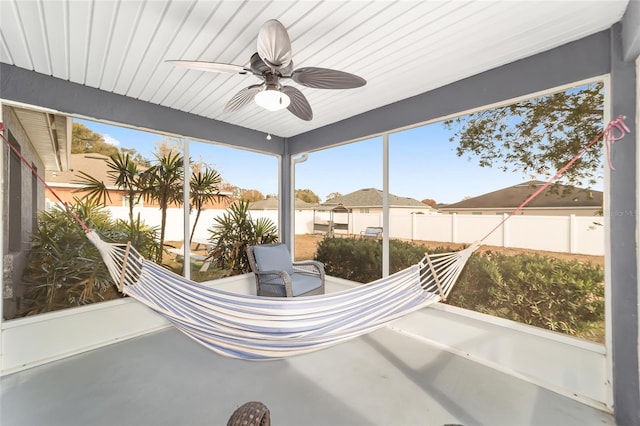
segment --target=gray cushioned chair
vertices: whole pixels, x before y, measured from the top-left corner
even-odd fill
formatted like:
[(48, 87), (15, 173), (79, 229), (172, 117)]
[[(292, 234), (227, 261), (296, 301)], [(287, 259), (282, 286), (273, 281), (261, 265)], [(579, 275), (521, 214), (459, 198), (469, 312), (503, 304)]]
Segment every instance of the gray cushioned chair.
[(298, 262), (292, 262), (290, 253), (286, 245), (282, 243), (247, 246), (248, 259), (256, 280), (257, 294), (261, 296), (290, 297), (306, 296), (320, 294), (324, 294), (324, 285), (325, 276), (324, 265), (320, 262), (311, 260)]

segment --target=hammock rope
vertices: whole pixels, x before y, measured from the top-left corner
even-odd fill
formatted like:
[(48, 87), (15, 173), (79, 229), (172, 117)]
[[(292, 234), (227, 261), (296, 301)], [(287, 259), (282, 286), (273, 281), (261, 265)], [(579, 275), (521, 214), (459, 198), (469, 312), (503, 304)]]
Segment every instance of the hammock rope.
[(601, 133), (596, 136), (577, 154), (561, 168), (549, 179), (532, 194), (513, 210), (506, 215), (501, 221), (480, 240), (480, 243), (484, 241), (494, 232), (498, 229), (511, 217), (521, 210), (545, 190), (563, 174), (568, 169), (577, 161), (596, 143), (603, 137), (606, 150), (606, 154), (607, 162), (611, 170), (615, 170), (612, 164), (610, 150), (612, 145), (617, 141), (623, 138), (630, 131), (624, 122), (625, 116), (620, 115), (610, 122)]
[(104, 241), (81, 220), (60, 198), (22, 155), (2, 134), (3, 127), (0, 122), (0, 134), (7, 145), (23, 161), (85, 231), (87, 237), (98, 250), (119, 292), (134, 298), (164, 317), (190, 338), (219, 354), (239, 359), (260, 360), (280, 358), (306, 353), (345, 341), (373, 331), (409, 313), (446, 299), (456, 282), (471, 254), (508, 219), (524, 207), (559, 177), (594, 144), (604, 136), (610, 166), (609, 146), (629, 132), (623, 121), (624, 117), (619, 116), (539, 189), (508, 215), (482, 239), (459, 251), (447, 253), (427, 254), (417, 264), (368, 284), (337, 292), (300, 298), (283, 298), (261, 297), (228, 292), (189, 280), (143, 258), (131, 244), (113, 244)]

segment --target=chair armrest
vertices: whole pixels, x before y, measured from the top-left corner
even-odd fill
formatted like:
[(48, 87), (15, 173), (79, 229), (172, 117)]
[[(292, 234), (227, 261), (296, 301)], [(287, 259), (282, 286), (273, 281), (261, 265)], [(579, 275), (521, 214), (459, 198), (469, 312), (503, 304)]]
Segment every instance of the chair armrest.
[(325, 272), (324, 265), (322, 262), (310, 260), (303, 261), (293, 262), (294, 272), (301, 274), (308, 275), (316, 276), (321, 279), (320, 294), (324, 294), (325, 290)]
[(324, 264), (318, 261), (310, 260), (303, 261), (293, 262), (293, 267), (295, 272), (299, 273), (303, 273), (317, 275), (321, 277), (324, 281), (325, 273)]
[[(278, 271), (274, 270), (272, 271), (259, 271), (253, 272), (257, 280), (258, 286), (259, 288), (261, 284), (278, 285), (282, 285), (285, 287), (286, 297), (293, 297), (292, 285), (291, 278), (287, 272), (283, 271)], [(258, 289), (258, 293), (261, 291)]]

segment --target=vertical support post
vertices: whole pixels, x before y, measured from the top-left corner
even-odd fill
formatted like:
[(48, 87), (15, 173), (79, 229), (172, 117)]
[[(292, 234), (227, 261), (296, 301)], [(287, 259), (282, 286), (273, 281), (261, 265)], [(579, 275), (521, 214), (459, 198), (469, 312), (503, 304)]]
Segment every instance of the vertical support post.
[[(293, 217), (294, 213), (294, 206), (293, 201), (295, 197), (295, 190), (293, 180), (293, 162), (290, 148), (287, 142), (287, 138), (279, 140), (282, 144), (282, 153), (279, 159), (279, 167), (280, 171), (279, 176), (279, 218), (278, 223), (281, 242), (285, 243), (289, 248), (292, 256), (295, 256), (295, 233)], [(272, 134), (272, 139), (271, 144), (278, 140)]]
[[(640, 55), (636, 60), (635, 64), (636, 66), (636, 115), (635, 122), (640, 124)], [(638, 291), (637, 300), (637, 308), (636, 315), (638, 319), (638, 380), (640, 383), (640, 315), (638, 315), (638, 311), (640, 311), (640, 291)], [(636, 194), (636, 233), (635, 237), (636, 241), (640, 241), (640, 194)], [(640, 150), (636, 150), (636, 192), (640, 187), (640, 166)], [(635, 145), (640, 148), (640, 132), (636, 131)], [(636, 269), (636, 281), (640, 274), (640, 262), (637, 262)], [(640, 8), (636, 8), (638, 14), (640, 15)]]
[(502, 243), (503, 247), (508, 247), (509, 241), (509, 236), (508, 227), (509, 221), (506, 220), (509, 215), (507, 213), (503, 213), (502, 217), (504, 221), (502, 227)]
[(452, 213), (451, 216), (451, 242), (456, 242), (457, 238), (457, 213)]
[(308, 153), (304, 153), (299, 156), (295, 158), (291, 156), (290, 158), (291, 166), (291, 182), (292, 194), (294, 194), (292, 202), (291, 219), (292, 226), (291, 233), (291, 251), (295, 258), (295, 234), (297, 221), (295, 216), (296, 212), (295, 207), (295, 181), (296, 165), (303, 162), (307, 161), (308, 157)]
[(183, 171), (183, 234), (183, 238), (184, 242), (183, 247), (183, 276), (188, 279), (190, 279), (191, 262), (190, 254), (190, 211), (189, 207), (190, 199), (190, 189), (191, 169), (189, 149), (189, 140), (184, 140), (183, 149), (184, 166)]
[(635, 63), (625, 62), (622, 56), (621, 23), (616, 23), (610, 31), (611, 89), (611, 116), (624, 115), (628, 117), (625, 123), (630, 130), (624, 141), (616, 144), (610, 150), (615, 169), (609, 172), (609, 185), (610, 203), (608, 207), (609, 233), (610, 288), (611, 334), (612, 347), (607, 351), (612, 357), (612, 368), (613, 404), (617, 424), (637, 424), (640, 408), (639, 335), (638, 308), (638, 250), (636, 238), (636, 207), (639, 194), (636, 179), (637, 167), (637, 147), (635, 143), (637, 136), (637, 122), (630, 117), (636, 117), (636, 106), (637, 80)]
[(414, 241), (417, 239), (417, 220), (416, 218), (417, 216), (414, 211), (411, 215), (412, 220), (411, 223), (411, 240)]
[(389, 226), (390, 222), (389, 215), (389, 196), (388, 198), (389, 190), (389, 136), (387, 132), (383, 136), (383, 163), (382, 167), (383, 171), (383, 193), (382, 198), (383, 210), (382, 227), (383, 225), (382, 246), (382, 276), (385, 277), (389, 275), (389, 264), (390, 260), (389, 253)]
[[(3, 217), (4, 213), (4, 192), (6, 183), (5, 178), (4, 160), (5, 144), (2, 144), (0, 151), (0, 217)], [(0, 247), (3, 247), (0, 251), (0, 269), (1, 273), (0, 278), (0, 294), (4, 295), (4, 225), (3, 222), (0, 226)], [(3, 334), (4, 332), (3, 321), (4, 296), (0, 300), (0, 374), (4, 368), (4, 354)], [(5, 133), (3, 110), (3, 105), (0, 101), (0, 132)]]
[(576, 215), (574, 214), (569, 215), (568, 234), (568, 245), (569, 253), (576, 253), (576, 236), (577, 232), (576, 227), (577, 226), (576, 221)]

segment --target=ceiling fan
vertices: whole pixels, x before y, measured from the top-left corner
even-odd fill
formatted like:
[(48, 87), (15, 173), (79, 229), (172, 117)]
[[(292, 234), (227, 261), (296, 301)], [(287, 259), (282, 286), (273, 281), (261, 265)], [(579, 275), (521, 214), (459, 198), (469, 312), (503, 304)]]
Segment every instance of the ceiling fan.
[(248, 86), (237, 93), (230, 99), (224, 108), (224, 112), (230, 112), (239, 110), (253, 100), (259, 105), (266, 109), (274, 111), (286, 108), (296, 116), (305, 121), (310, 121), (314, 116), (310, 105), (303, 93), (295, 87), (281, 84), (281, 79), (291, 79), (295, 82), (307, 87), (321, 89), (347, 89), (360, 87), (366, 85), (366, 80), (358, 76), (342, 71), (315, 67), (293, 68), (292, 56), (290, 39), (286, 29), (278, 20), (269, 20), (262, 25), (257, 38), (257, 52), (252, 55), (249, 67), (231, 64), (204, 61), (172, 60), (166, 61), (176, 65), (192, 69), (204, 71), (233, 73), (245, 75), (252, 74), (262, 79), (262, 83)]

